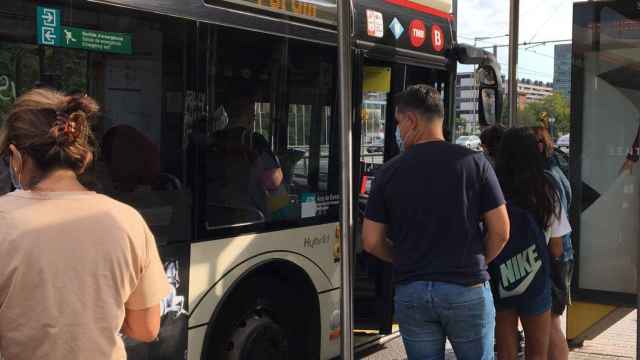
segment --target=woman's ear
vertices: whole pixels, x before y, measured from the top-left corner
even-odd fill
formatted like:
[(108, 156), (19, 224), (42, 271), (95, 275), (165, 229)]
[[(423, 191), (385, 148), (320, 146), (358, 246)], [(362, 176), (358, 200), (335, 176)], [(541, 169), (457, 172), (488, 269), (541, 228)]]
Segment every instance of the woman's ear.
[(22, 169), (23, 165), (23, 159), (22, 155), (18, 149), (13, 144), (9, 144), (9, 151), (11, 156), (10, 161), (10, 165), (12, 169), (16, 174)]

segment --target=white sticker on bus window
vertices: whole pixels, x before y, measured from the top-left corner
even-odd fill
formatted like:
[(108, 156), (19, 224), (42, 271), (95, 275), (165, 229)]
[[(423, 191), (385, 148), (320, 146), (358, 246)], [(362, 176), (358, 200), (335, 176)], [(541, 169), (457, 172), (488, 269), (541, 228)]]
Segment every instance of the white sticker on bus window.
[(306, 218), (315, 217), (317, 213), (316, 193), (303, 193), (301, 197), (301, 218)]
[(384, 24), (383, 17), (382, 13), (375, 11), (367, 9), (366, 11), (367, 19), (367, 30), (368, 36), (378, 38), (384, 38)]

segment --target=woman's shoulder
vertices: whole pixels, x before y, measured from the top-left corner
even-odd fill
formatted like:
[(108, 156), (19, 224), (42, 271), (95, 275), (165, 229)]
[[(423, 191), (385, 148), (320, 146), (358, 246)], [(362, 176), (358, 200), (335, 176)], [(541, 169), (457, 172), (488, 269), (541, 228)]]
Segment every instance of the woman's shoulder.
[(140, 212), (132, 206), (118, 200), (105, 195), (96, 194), (94, 206), (101, 212), (109, 214), (103, 218), (104, 222), (102, 222), (103, 226), (113, 229), (120, 229), (116, 231), (124, 233), (128, 238), (137, 241), (142, 241), (140, 244), (144, 243), (146, 239), (150, 236), (151, 232), (147, 223)]
[(100, 194), (95, 194), (97, 202), (97, 205), (109, 210), (112, 214), (118, 214), (130, 219), (138, 221), (144, 221), (139, 211), (132, 206), (126, 203), (113, 198), (106, 195)]
[(20, 191), (13, 191), (0, 196), (0, 213), (9, 212), (21, 207), (27, 202), (27, 198), (20, 196)]

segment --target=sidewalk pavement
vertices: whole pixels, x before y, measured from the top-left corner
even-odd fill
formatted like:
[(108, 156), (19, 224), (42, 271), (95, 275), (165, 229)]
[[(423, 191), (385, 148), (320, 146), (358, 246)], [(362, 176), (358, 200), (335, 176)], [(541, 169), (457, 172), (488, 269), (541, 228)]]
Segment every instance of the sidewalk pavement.
[[(627, 316), (598, 337), (591, 341), (585, 341), (582, 348), (574, 349), (570, 354), (570, 360), (621, 360), (636, 359), (635, 353), (636, 341), (636, 312), (634, 311)], [(401, 339), (397, 338), (387, 343), (382, 347), (356, 357), (357, 359), (368, 360), (405, 360), (407, 359)], [(456, 359), (448, 343), (445, 359), (450, 360)]]

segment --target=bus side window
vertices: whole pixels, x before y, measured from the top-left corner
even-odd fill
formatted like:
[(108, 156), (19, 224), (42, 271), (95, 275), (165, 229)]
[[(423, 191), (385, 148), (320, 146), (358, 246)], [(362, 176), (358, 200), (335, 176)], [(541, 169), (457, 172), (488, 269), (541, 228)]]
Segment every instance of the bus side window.
[(217, 57), (215, 77), (215, 109), (223, 109), (228, 119), (223, 127), (216, 126), (222, 111), (216, 111), (216, 118), (201, 125), (197, 151), (201, 158), (199, 170), (205, 180), (200, 198), (206, 202), (203, 207), (205, 232), (247, 227), (246, 231), (259, 231), (273, 226), (301, 225), (300, 221), (310, 222), (337, 220), (338, 201), (337, 152), (330, 150), (338, 145), (337, 121), (333, 121), (335, 94), (333, 79), (335, 66), (333, 53), (324, 49), (270, 36), (229, 29), (218, 29)]
[(118, 30), (139, 39), (136, 49), (146, 55), (133, 57), (103, 53), (90, 53), (88, 61), (89, 87), (103, 98), (97, 99), (102, 108), (102, 116), (93, 128), (97, 144), (94, 164), (83, 177), (83, 182), (92, 189), (121, 201), (133, 207), (143, 216), (154, 235), (159, 246), (190, 241), (190, 217), (191, 195), (183, 171), (182, 156), (174, 150), (182, 146), (182, 133), (171, 126), (182, 126), (183, 101), (175, 101), (169, 97), (163, 102), (168, 93), (182, 97), (185, 93), (183, 87), (184, 69), (181, 56), (186, 50), (183, 37), (174, 34), (188, 31), (189, 23), (167, 18), (157, 21), (131, 16)]

